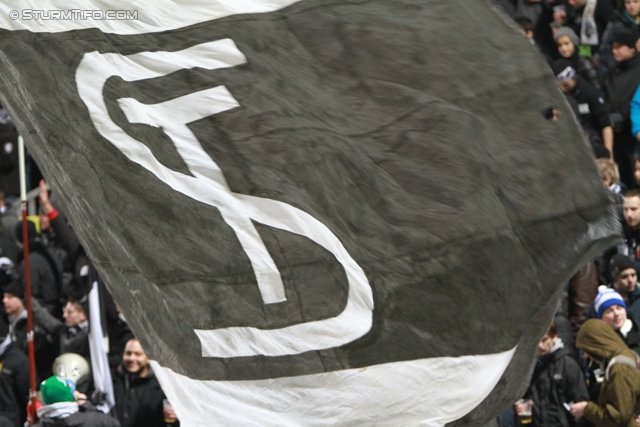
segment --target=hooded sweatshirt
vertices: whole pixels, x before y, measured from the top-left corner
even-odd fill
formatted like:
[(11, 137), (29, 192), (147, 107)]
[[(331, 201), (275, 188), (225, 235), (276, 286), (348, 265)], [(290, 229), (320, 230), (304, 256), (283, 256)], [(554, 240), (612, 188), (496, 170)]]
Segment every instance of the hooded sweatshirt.
[[(585, 409), (584, 417), (598, 427), (636, 427), (634, 416), (640, 413), (640, 406), (638, 402), (640, 395), (640, 371), (630, 366), (617, 362), (610, 367), (608, 380), (603, 383), (597, 402), (589, 402)], [(603, 321), (596, 319), (590, 319), (581, 327), (576, 340), (576, 347), (583, 350), (593, 357), (603, 361), (606, 366), (615, 356), (624, 356), (637, 361), (637, 355), (631, 351), (618, 335)]]

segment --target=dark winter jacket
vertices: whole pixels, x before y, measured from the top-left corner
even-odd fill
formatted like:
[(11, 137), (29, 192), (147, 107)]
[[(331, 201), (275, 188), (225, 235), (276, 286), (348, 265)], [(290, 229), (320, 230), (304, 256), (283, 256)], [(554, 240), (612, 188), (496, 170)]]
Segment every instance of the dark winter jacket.
[(568, 95), (574, 98), (577, 104), (578, 111), (575, 112), (583, 128), (589, 134), (593, 134), (596, 138), (601, 138), (601, 133), (603, 128), (611, 126), (608, 107), (605, 102), (603, 94), (597, 90), (590, 84), (580, 76), (577, 76), (576, 86), (572, 92)]
[[(114, 393), (116, 402), (115, 413), (122, 426), (123, 427), (165, 427), (163, 412), (163, 401), (166, 397), (154, 373), (150, 370), (146, 377), (142, 378), (128, 374), (124, 368), (120, 367), (112, 375), (114, 383)], [(176, 422), (173, 426), (178, 427), (179, 423)]]
[[(56, 261), (53, 256), (39, 239), (29, 241), (29, 251), (30, 273), (32, 296), (40, 302), (52, 315), (57, 316), (61, 315), (61, 305), (60, 298), (61, 278)], [(21, 277), (24, 277), (24, 256), (23, 252), (18, 252), (18, 270)]]
[(562, 340), (556, 341), (556, 350), (539, 358), (536, 364), (529, 388), (524, 398), (534, 400), (532, 427), (568, 427), (576, 425), (575, 421), (568, 411), (564, 408), (563, 403), (575, 402), (587, 400), (588, 394), (585, 381), (580, 367), (570, 354), (568, 350), (561, 347)]
[[(623, 427), (635, 427), (635, 416), (640, 413), (640, 372), (636, 367), (628, 366), (622, 363), (617, 363), (608, 368), (608, 377), (602, 385), (597, 402), (589, 402), (585, 408), (584, 417), (598, 427), (618, 426)], [(637, 361), (637, 355), (631, 351), (617, 334), (603, 321), (596, 319), (591, 319), (584, 324), (577, 336), (576, 347), (583, 350), (593, 357), (603, 361), (603, 366), (607, 366), (614, 357), (622, 356), (632, 361)]]
[(574, 45), (574, 52), (570, 58), (568, 58), (576, 70), (579, 76), (583, 78), (586, 81), (598, 91), (602, 91), (602, 87), (599, 78), (598, 73), (594, 65), (590, 59), (583, 56), (579, 56), (579, 46)]
[[(34, 338), (36, 358), (36, 370), (39, 379), (45, 379), (52, 375), (52, 366), (53, 362), (59, 353), (59, 338), (57, 334), (62, 323), (53, 318), (44, 308), (42, 308), (36, 299), (32, 299), (32, 306), (34, 314)], [(18, 349), (27, 354), (27, 326), (26, 309), (24, 314), (15, 319), (10, 319), (10, 334)]]
[(1, 365), (0, 376), (0, 415), (10, 420), (14, 426), (22, 426), (26, 419), (26, 410), (29, 394), (29, 364), (27, 356), (17, 348), (15, 344), (11, 342), (6, 348), (0, 358)]
[(78, 325), (68, 328), (67, 328), (60, 341), (60, 353), (75, 353), (81, 355), (89, 362), (91, 361), (89, 340), (88, 338), (89, 328), (88, 321), (83, 321)]
[(630, 111), (631, 107), (631, 101), (640, 82), (640, 56), (637, 55), (633, 58), (624, 62), (618, 63), (616, 68), (609, 75), (605, 83), (605, 90), (609, 105), (609, 109), (610, 113), (619, 115), (617, 120), (613, 120), (612, 124), (615, 132), (616, 144), (620, 142), (624, 144), (634, 145), (636, 141), (631, 131)]

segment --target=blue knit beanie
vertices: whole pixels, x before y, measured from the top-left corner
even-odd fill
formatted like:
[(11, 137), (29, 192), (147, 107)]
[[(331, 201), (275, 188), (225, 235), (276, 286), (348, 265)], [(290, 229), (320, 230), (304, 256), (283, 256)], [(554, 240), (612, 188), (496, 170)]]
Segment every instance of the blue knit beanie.
[(626, 309), (626, 305), (623, 299), (620, 294), (613, 289), (602, 286), (605, 289), (600, 289), (595, 301), (595, 308), (597, 312), (597, 318), (600, 319), (606, 309), (614, 305), (620, 305)]

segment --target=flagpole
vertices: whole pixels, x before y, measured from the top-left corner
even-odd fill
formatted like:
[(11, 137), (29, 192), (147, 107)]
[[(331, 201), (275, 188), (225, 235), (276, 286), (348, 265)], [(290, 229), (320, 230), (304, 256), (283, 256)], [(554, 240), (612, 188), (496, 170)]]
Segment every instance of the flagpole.
[(18, 137), (20, 180), (22, 219), (22, 223), (24, 256), (24, 276), (26, 291), (27, 319), (27, 336), (29, 363), (30, 391), (30, 399), (32, 408), (36, 409), (36, 381), (35, 358), (33, 316), (31, 298), (31, 284), (29, 254), (29, 239), (27, 223), (27, 213), (26, 168), (24, 144), (23, 136)]

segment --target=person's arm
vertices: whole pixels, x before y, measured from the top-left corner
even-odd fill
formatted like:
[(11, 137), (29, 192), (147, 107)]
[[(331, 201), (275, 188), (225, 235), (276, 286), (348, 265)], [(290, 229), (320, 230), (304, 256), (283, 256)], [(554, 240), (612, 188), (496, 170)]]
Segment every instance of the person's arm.
[(603, 143), (610, 153), (609, 157), (612, 161), (613, 159), (614, 133), (611, 124), (608, 105), (605, 102), (604, 95), (599, 91), (594, 88), (591, 88), (589, 94), (589, 105), (594, 123), (601, 132)]
[(606, 392), (607, 400), (606, 404), (602, 406), (594, 402), (589, 402), (584, 409), (584, 417), (589, 421), (599, 426), (608, 427), (626, 426), (633, 417), (636, 405), (635, 392), (638, 386), (634, 383), (637, 379), (637, 374), (633, 368), (623, 365), (618, 364), (613, 366), (610, 371), (610, 376), (607, 384), (603, 385), (603, 389), (601, 393)]
[(45, 181), (41, 180), (39, 185), (41, 189), (39, 199), (40, 205), (50, 221), (50, 224), (59, 240), (69, 256), (69, 260), (72, 265), (76, 264), (77, 259), (81, 252), (81, 245), (75, 233), (67, 223), (65, 218), (55, 208), (50, 201)]
[(613, 128), (611, 126), (607, 126), (601, 130), (602, 134), (602, 139), (605, 146), (609, 151), (610, 155), (610, 157), (609, 155), (610, 160), (614, 160), (613, 156), (614, 136)]
[(32, 298), (32, 307), (34, 319), (34, 323), (40, 326), (46, 331), (51, 334), (52, 333), (60, 334), (64, 332), (65, 328), (65, 324), (50, 314), (48, 310), (43, 307), (36, 298)]

